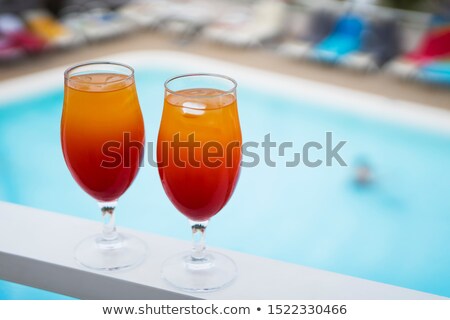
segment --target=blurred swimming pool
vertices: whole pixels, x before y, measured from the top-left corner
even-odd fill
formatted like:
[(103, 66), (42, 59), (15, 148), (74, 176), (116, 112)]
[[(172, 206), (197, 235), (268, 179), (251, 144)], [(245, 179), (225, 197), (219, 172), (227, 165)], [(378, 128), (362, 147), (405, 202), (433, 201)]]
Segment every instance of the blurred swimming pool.
[[(276, 168), (267, 167), (263, 161), (255, 168), (243, 168), (238, 186), (229, 204), (213, 219), (208, 232), (208, 245), (230, 249), (450, 297), (450, 196), (450, 136), (408, 126), (386, 122), (330, 108), (323, 104), (260, 90), (246, 82), (237, 91), (244, 141), (262, 142), (268, 132), (275, 142), (292, 141), (297, 152), (307, 141), (317, 141), (324, 144), (326, 131), (333, 131), (333, 141), (348, 140), (340, 154), (349, 166), (308, 168), (303, 165), (291, 169), (283, 165), (284, 159), (279, 157)], [(59, 130), (63, 92), (59, 88), (5, 103), (0, 102), (0, 200), (95, 220), (100, 218), (95, 202), (76, 185), (64, 163), (60, 146)], [(185, 218), (176, 211), (163, 192), (156, 169), (146, 164), (134, 183), (121, 200), (117, 212), (117, 225), (188, 240), (190, 235)], [(156, 140), (163, 100), (163, 81), (173, 75), (190, 70), (184, 69), (139, 68), (135, 77), (146, 126), (148, 143)], [(57, 299), (66, 297), (0, 281), (0, 299)], [(374, 171), (375, 183), (366, 189), (354, 184), (355, 165), (361, 159), (368, 162)], [(312, 158), (323, 154), (318, 151), (310, 153)]]

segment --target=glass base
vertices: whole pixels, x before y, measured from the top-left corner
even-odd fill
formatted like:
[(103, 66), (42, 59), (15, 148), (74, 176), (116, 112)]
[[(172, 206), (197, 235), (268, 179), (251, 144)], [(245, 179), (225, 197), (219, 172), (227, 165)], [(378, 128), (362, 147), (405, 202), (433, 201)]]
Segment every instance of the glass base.
[(96, 270), (109, 271), (121, 270), (131, 268), (136, 266), (143, 262), (147, 254), (147, 245), (141, 240), (131, 236), (119, 234), (117, 238), (113, 240), (104, 240), (101, 235), (96, 235), (89, 237), (78, 244), (78, 245), (75, 249), (75, 259), (82, 265), (88, 268)]
[(237, 272), (237, 268), (235, 264), (231, 259), (224, 255), (216, 252), (207, 252), (205, 258), (197, 260), (191, 258), (191, 252), (183, 252), (172, 257), (165, 261), (162, 268), (162, 275), (164, 279), (172, 285), (179, 289), (190, 292), (209, 292), (218, 290), (227, 286), (236, 278)]

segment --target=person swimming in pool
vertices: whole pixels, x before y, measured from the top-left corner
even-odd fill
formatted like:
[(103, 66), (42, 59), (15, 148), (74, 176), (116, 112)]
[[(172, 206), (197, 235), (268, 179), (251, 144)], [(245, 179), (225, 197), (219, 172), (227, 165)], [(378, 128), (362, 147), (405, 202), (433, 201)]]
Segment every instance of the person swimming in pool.
[(372, 169), (367, 160), (363, 159), (360, 159), (357, 163), (355, 168), (355, 172), (354, 181), (357, 186), (364, 187), (371, 185), (372, 185), (374, 180), (373, 173)]

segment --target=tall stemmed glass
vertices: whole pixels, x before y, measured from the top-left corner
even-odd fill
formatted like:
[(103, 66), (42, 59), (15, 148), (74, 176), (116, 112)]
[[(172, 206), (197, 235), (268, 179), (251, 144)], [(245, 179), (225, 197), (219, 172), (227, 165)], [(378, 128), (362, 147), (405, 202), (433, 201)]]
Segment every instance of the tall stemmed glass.
[(207, 291), (216, 290), (230, 283), (236, 277), (236, 266), (232, 260), (219, 253), (206, 251), (204, 242), (205, 232), (209, 219), (220, 211), (230, 199), (238, 179), (240, 170), (242, 140), (236, 100), (236, 81), (225, 76), (210, 74), (192, 74), (179, 76), (166, 81), (164, 106), (157, 145), (158, 168), (163, 187), (167, 195), (176, 208), (188, 218), (192, 230), (193, 244), (192, 251), (179, 254), (167, 260), (164, 264), (162, 270), (163, 277), (174, 286), (187, 291)]
[(66, 69), (65, 76), (64, 103), (61, 124), (61, 142), (65, 161), (73, 177), (82, 189), (98, 201), (104, 222), (102, 234), (92, 236), (81, 242), (76, 248), (75, 257), (79, 263), (90, 268), (100, 270), (116, 270), (131, 267), (143, 261), (147, 250), (146, 245), (139, 239), (116, 232), (114, 211), (119, 198), (130, 186), (137, 174), (143, 157), (145, 139), (144, 124), (135, 86), (134, 71), (131, 67), (122, 64), (109, 62), (99, 62), (79, 65)]

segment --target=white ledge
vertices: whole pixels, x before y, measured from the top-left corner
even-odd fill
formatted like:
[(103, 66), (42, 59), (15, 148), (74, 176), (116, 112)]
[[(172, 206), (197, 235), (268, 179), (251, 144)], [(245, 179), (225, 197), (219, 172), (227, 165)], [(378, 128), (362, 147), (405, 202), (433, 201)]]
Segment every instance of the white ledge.
[(100, 223), (65, 215), (58, 214), (4, 202), (0, 202), (0, 278), (11, 281), (83, 299), (288, 299), (292, 300), (327, 299), (446, 299), (438, 296), (384, 284), (282, 262), (226, 250), (214, 249), (229, 255), (236, 263), (240, 272), (237, 280), (230, 286), (220, 291), (210, 293), (190, 294), (177, 291), (164, 282), (160, 275), (160, 266), (166, 258), (190, 247), (188, 242), (152, 234), (123, 229), (119, 231), (135, 235), (146, 241), (149, 247), (149, 255), (145, 262), (137, 268), (122, 272), (102, 273), (93, 272), (77, 264), (73, 257), (74, 248), (80, 239), (100, 231)]

